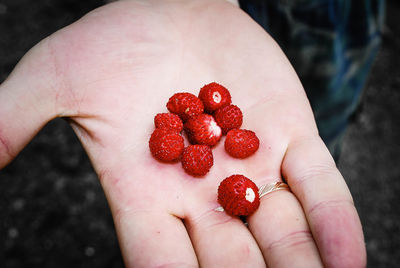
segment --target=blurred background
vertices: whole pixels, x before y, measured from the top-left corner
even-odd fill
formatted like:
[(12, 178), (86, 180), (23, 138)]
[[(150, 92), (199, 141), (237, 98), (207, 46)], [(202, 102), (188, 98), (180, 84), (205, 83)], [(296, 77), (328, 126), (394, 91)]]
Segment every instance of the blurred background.
[[(0, 267), (123, 267), (112, 219), (102, 189), (85, 153), (73, 132), (64, 120), (58, 119), (49, 123), (18, 156), (10, 165), (0, 171)], [(388, 0), (386, 22), (382, 45), (363, 95), (360, 109), (345, 136), (342, 155), (338, 164), (350, 188), (363, 225), (368, 255), (368, 267), (398, 267), (400, 258), (400, 165), (400, 1)], [(78, 19), (86, 13), (106, 2), (99, 0), (35, 0), (0, 0), (0, 82), (4, 81), (18, 61), (29, 49), (46, 36)]]

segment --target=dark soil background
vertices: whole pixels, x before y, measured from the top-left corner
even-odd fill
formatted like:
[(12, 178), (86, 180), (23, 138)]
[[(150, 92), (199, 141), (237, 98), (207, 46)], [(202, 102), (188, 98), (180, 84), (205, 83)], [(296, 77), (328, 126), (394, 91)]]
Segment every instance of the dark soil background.
[[(9, 166), (0, 171), (0, 267), (123, 267), (122, 261), (111, 217), (102, 189), (86, 155), (73, 132), (65, 121), (57, 119), (47, 125)], [(386, 25), (381, 49), (363, 95), (361, 109), (346, 134), (339, 166), (351, 190), (364, 227), (368, 257), (368, 267), (398, 267), (400, 260), (400, 170), (400, 52), (400, 1), (388, 0)], [(74, 0), (0, 0), (0, 83), (6, 78), (20, 58), (35, 44), (53, 32), (73, 22), (94, 8), (103, 5), (104, 1), (88, 0), (84, 1)]]

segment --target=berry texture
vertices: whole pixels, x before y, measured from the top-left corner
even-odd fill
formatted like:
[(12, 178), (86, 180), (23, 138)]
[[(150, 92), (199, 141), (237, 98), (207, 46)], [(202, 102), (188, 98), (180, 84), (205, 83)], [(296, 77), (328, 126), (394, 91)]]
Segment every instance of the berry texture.
[(180, 158), (182, 154), (184, 147), (184, 141), (183, 137), (173, 130), (165, 128), (158, 128), (160, 129), (155, 129), (150, 138), (149, 143), (150, 150), (153, 156), (157, 159), (161, 161), (168, 162), (174, 161)]
[(251, 180), (246, 177), (242, 175), (231, 175), (225, 179), (221, 182), (218, 188), (218, 201), (227, 213), (233, 216), (248, 216), (255, 212), (259, 208), (260, 202), (258, 188)]
[(199, 96), (200, 100), (203, 102), (205, 110), (209, 113), (211, 113), (219, 108), (229, 105), (231, 102), (231, 97), (230, 93), (227, 88), (217, 83), (213, 82), (204, 86), (200, 89)]
[(214, 117), (218, 125), (221, 127), (223, 135), (226, 135), (228, 131), (232, 129), (239, 128), (242, 124), (243, 120), (243, 116), (242, 112), (238, 106), (234, 105), (230, 105), (223, 107), (216, 110), (214, 114)]
[(197, 97), (190, 93), (184, 92), (182, 93), (175, 93), (169, 100), (166, 105), (168, 110), (172, 113), (176, 114), (184, 121), (185, 121), (200, 114), (204, 112), (204, 106), (201, 100)]
[(235, 158), (241, 158), (241, 159), (249, 157), (257, 151), (259, 147), (259, 139), (253, 131), (242, 129), (232, 129), (227, 133), (224, 146), (227, 153)]
[(213, 165), (213, 158), (212, 151), (209, 146), (205, 145), (190, 145), (183, 150), (181, 162), (182, 162), (182, 166), (187, 173), (194, 176), (203, 176), (208, 173), (210, 169)]
[(175, 114), (169, 113), (160, 113), (156, 115), (154, 119), (154, 123), (156, 128), (166, 128), (171, 129), (177, 132), (181, 132), (183, 128), (183, 123), (179, 116)]
[(207, 114), (201, 114), (194, 118), (188, 120), (184, 125), (185, 133), (186, 131), (190, 144), (202, 144), (210, 146), (213, 146), (218, 143), (222, 135), (222, 131), (212, 116)]

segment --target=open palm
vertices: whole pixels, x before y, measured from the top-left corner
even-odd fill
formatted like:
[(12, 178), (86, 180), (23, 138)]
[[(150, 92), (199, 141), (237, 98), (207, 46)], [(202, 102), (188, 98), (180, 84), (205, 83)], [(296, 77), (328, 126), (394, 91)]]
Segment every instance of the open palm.
[[(86, 150), (99, 177), (111, 207), (126, 266), (148, 267), (164, 265), (168, 267), (264, 267), (317, 267), (323, 265), (337, 267), (357, 267), (365, 265), (365, 253), (361, 228), (349, 191), (327, 150), (318, 136), (312, 113), (300, 82), (280, 49), (268, 35), (237, 7), (224, 1), (122, 1), (105, 6), (90, 13), (77, 22), (57, 32), (34, 47), (21, 61), (0, 89), (0, 167), (6, 165), (46, 122), (56, 117), (67, 117)], [(196, 94), (203, 85), (214, 80), (229, 88), (234, 103), (242, 109), (244, 116), (243, 128), (255, 131), (260, 139), (260, 147), (256, 154), (244, 160), (233, 159), (224, 152), (223, 141), (213, 148), (214, 165), (209, 173), (201, 178), (194, 178), (184, 172), (179, 163), (165, 164), (154, 160), (148, 148), (148, 140), (154, 127), (153, 118), (156, 113), (165, 112), (168, 98), (177, 92), (189, 92)], [(221, 180), (232, 174), (242, 174), (252, 179), (258, 186), (285, 178), (292, 191), (277, 191), (262, 198), (259, 210), (248, 218), (248, 228), (238, 219), (217, 211), (217, 188)]]

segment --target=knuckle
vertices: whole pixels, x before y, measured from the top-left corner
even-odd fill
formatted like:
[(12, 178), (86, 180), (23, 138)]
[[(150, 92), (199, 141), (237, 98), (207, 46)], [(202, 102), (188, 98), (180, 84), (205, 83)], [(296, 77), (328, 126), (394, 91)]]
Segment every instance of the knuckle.
[(302, 171), (298, 173), (296, 177), (292, 179), (289, 183), (292, 187), (298, 187), (307, 183), (310, 183), (310, 181), (314, 181), (325, 180), (325, 181), (330, 178), (334, 178), (341, 177), (341, 175), (339, 171), (336, 167), (334, 163), (323, 163), (319, 164), (315, 164), (311, 166), (308, 167)]
[(300, 181), (302, 180), (306, 180), (307, 178), (318, 177), (323, 177), (327, 176), (336, 175), (338, 174), (338, 171), (335, 165), (331, 163), (321, 163), (319, 164), (315, 164), (311, 166), (310, 166), (300, 174)]
[(299, 231), (296, 231), (288, 234), (277, 240), (270, 243), (268, 247), (269, 250), (272, 251), (286, 249), (291, 249), (304, 246), (305, 245), (314, 243), (314, 241), (311, 232), (308, 230), (303, 230)]
[(312, 206), (308, 211), (308, 213), (309, 215), (322, 212), (322, 211), (334, 209), (342, 207), (348, 207), (355, 208), (353, 201), (350, 199), (332, 199), (330, 200), (324, 200), (317, 203)]
[(217, 212), (213, 209), (204, 212), (194, 217), (188, 217), (185, 221), (186, 224), (188, 229), (191, 229), (196, 228), (197, 230), (201, 230), (203, 231), (213, 229), (217, 227), (222, 226), (230, 222), (236, 221), (235, 220), (235, 218), (228, 216), (224, 213)]

